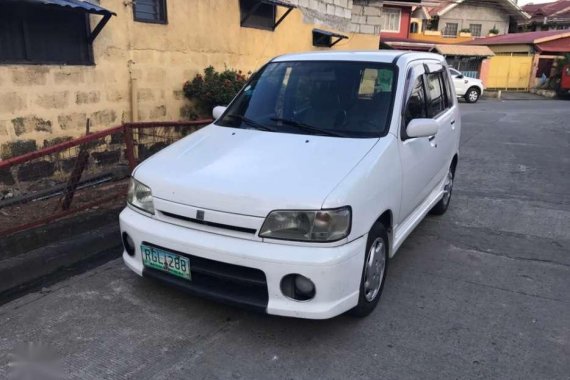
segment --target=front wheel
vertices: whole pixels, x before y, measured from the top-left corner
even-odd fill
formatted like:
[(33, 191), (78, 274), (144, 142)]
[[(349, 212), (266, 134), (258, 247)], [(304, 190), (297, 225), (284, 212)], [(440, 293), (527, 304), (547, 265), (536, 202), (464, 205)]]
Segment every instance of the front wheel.
[(479, 89), (475, 87), (470, 87), (466, 93), (465, 98), (465, 100), (469, 103), (476, 103), (479, 99), (480, 95), (480, 91)]
[(361, 278), (359, 299), (356, 307), (350, 310), (350, 314), (357, 317), (364, 317), (370, 314), (376, 307), (382, 294), (388, 266), (388, 246), (389, 242), (386, 228), (380, 223), (376, 223), (372, 228), (368, 235), (368, 239), (366, 247), (364, 265)]

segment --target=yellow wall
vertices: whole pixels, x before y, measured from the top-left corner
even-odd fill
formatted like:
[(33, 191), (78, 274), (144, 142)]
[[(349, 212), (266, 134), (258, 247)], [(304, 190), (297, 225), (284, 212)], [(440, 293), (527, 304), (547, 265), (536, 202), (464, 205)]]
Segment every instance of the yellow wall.
[[(134, 119), (142, 121), (155, 120), (177, 120), (181, 118), (181, 109), (186, 102), (181, 92), (183, 83), (209, 65), (219, 69), (226, 67), (247, 71), (255, 70), (270, 58), (284, 53), (317, 50), (312, 45), (312, 28), (331, 29), (324, 25), (307, 24), (300, 10), (295, 9), (274, 32), (240, 27), (239, 2), (226, 0), (168, 0), (168, 25), (133, 22), (131, 1), (101, 0), (100, 5), (117, 13), (106, 26), (94, 43), (95, 66), (17, 65), (0, 65), (0, 144), (21, 139), (35, 140), (39, 149), (45, 141), (58, 136), (77, 136), (83, 134), (87, 118), (91, 119), (94, 130), (106, 128)], [(348, 34), (350, 38), (339, 43), (332, 49), (339, 50), (377, 50), (379, 43), (378, 35)], [(92, 27), (100, 18), (92, 16)], [(131, 96), (136, 100), (133, 108), (131, 102)]]
[(413, 40), (430, 42), (448, 44), (460, 44), (468, 41), (472, 41), (474, 37), (459, 37), (451, 38), (443, 37), (440, 33), (436, 34), (414, 33), (410, 33), (409, 38)]
[(517, 45), (490, 45), (489, 48), (496, 54), (506, 54), (517, 53), (528, 54), (528, 55), (532, 54), (532, 46), (525, 44), (519, 44)]

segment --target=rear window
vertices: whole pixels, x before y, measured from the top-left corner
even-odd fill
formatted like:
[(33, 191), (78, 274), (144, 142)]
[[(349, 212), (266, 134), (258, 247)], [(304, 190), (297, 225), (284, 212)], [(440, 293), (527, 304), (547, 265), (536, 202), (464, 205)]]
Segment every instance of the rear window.
[[(359, 62), (304, 61), (271, 63), (254, 76), (230, 106), (222, 118), (215, 123), (222, 126), (250, 128), (254, 123), (276, 132), (291, 133), (299, 133), (332, 134), (344, 137), (376, 137), (384, 135), (389, 127), (389, 117), (392, 111), (396, 77), (394, 65), (386, 64)], [(300, 128), (300, 124), (315, 129)], [(250, 124), (244, 122), (245, 117)]]

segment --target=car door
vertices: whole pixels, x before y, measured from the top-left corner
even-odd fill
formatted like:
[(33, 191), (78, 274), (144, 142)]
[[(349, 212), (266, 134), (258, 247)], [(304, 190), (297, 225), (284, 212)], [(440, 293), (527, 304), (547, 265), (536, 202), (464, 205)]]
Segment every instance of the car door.
[(402, 193), (399, 223), (403, 221), (425, 200), (432, 190), (439, 172), (440, 167), (435, 137), (407, 138), (405, 129), (411, 120), (428, 117), (427, 106), (427, 96), (425, 84), (425, 69), (423, 64), (417, 64), (409, 69), (407, 83), (408, 93), (402, 116), (402, 121), (399, 146), (402, 172)]
[(437, 158), (437, 164), (438, 170), (431, 185), (436, 186), (442, 181), (448, 171), (453, 155), (455, 140), (457, 118), (456, 105), (457, 101), (453, 95), (449, 83), (449, 79), (446, 68), (439, 63), (426, 65), (427, 72), (425, 76), (427, 103), (427, 116), (437, 121), (439, 127), (438, 132), (432, 139), (432, 144), (434, 144), (434, 151)]
[(449, 69), (452, 78), (453, 80), (453, 84), (456, 92), (458, 96), (464, 96), (467, 90), (467, 86), (466, 81), (464, 75), (460, 72), (452, 68)]

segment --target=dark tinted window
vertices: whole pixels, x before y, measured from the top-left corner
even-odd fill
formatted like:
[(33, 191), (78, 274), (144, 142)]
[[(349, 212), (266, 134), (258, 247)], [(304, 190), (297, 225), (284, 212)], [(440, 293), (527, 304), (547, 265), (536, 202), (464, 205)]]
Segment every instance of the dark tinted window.
[(134, 19), (141, 22), (160, 23), (167, 23), (167, 9), (166, 0), (136, 0), (134, 3)]
[(0, 17), (0, 63), (66, 64), (75, 65), (92, 63), (92, 53), (87, 33), (89, 25), (88, 17), (85, 13), (58, 8), (45, 7), (36, 5), (2, 3)]
[(421, 118), (427, 118), (426, 105), (426, 100), (423, 76), (420, 76), (416, 81), (406, 107), (405, 116), (405, 124), (407, 125), (411, 120)]
[[(362, 62), (283, 62), (269, 64), (253, 78), (230, 106), (224, 116), (216, 123), (223, 126), (248, 128), (252, 127), (251, 121), (278, 132), (311, 134), (333, 134), (345, 137), (377, 137), (386, 134), (392, 109), (396, 78), (393, 65)], [(322, 130), (311, 132), (306, 126)], [(249, 120), (249, 125), (243, 121), (243, 116)]]
[(240, 0), (240, 25), (244, 27), (249, 27), (267, 30), (273, 30), (275, 24), (276, 6), (271, 4), (263, 3), (257, 0)]
[(435, 117), (445, 110), (446, 106), (445, 105), (446, 100), (445, 97), (445, 91), (443, 86), (441, 72), (436, 73), (431, 73), (426, 76), (427, 80), (426, 84), (426, 88), (428, 97), (428, 116), (432, 118)]
[(449, 75), (445, 70), (441, 73), (445, 89), (446, 97), (446, 108), (451, 108), (454, 104), (455, 100), (454, 98), (454, 94), (452, 90), (452, 85), (451, 83), (452, 81)]

